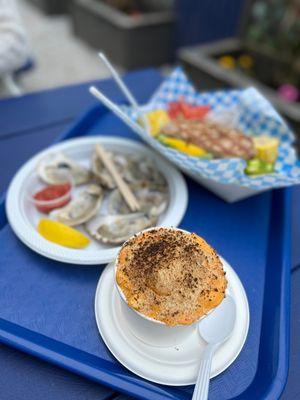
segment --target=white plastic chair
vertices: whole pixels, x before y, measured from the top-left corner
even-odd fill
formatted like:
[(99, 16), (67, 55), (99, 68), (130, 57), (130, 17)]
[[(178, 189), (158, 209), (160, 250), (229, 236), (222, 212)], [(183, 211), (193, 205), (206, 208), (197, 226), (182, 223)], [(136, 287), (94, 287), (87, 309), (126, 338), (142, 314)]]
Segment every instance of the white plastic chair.
[(7, 93), (13, 96), (20, 96), (22, 95), (22, 91), (21, 89), (15, 81), (12, 75), (10, 74), (5, 74), (5, 75), (1, 77), (4, 89)]

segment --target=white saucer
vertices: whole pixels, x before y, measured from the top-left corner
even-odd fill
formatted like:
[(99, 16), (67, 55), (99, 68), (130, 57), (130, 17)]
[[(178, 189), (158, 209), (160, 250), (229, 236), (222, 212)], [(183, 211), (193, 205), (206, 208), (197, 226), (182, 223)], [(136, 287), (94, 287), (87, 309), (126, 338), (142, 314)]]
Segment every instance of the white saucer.
[[(132, 334), (121, 311), (120, 297), (115, 286), (114, 275), (114, 264), (112, 263), (106, 267), (101, 276), (97, 286), (95, 300), (95, 314), (98, 328), (103, 340), (116, 359), (128, 369), (140, 377), (156, 383), (174, 386), (181, 386), (195, 384), (201, 352), (205, 346), (205, 342), (199, 335), (195, 326), (194, 332), (181, 344), (173, 347), (165, 348), (149, 346), (138, 339)], [(212, 364), (211, 377), (215, 377), (231, 365), (239, 354), (245, 342), (249, 326), (249, 308), (246, 294), (242, 284), (237, 275), (226, 261), (222, 259), (229, 285), (228, 292), (236, 301), (236, 324), (232, 335), (229, 340), (216, 351)]]
[(39, 153), (22, 166), (11, 182), (7, 195), (6, 210), (9, 222), (16, 235), (29, 247), (38, 253), (55, 260), (73, 264), (87, 265), (97, 265), (109, 262), (116, 258), (120, 247), (115, 245), (105, 245), (92, 240), (88, 247), (84, 249), (73, 249), (64, 247), (48, 241), (37, 232), (36, 227), (40, 219), (48, 216), (39, 213), (26, 196), (28, 188), (39, 183), (36, 171), (36, 167), (41, 158), (56, 152), (62, 152), (89, 168), (91, 154), (96, 143), (102, 143), (108, 150), (122, 152), (126, 154), (137, 154), (152, 159), (157, 168), (164, 176), (168, 185), (170, 196), (168, 208), (160, 217), (157, 226), (172, 226), (177, 227), (181, 221), (186, 211), (188, 195), (187, 187), (183, 177), (171, 164), (146, 146), (135, 141), (118, 137), (95, 136), (64, 141)]

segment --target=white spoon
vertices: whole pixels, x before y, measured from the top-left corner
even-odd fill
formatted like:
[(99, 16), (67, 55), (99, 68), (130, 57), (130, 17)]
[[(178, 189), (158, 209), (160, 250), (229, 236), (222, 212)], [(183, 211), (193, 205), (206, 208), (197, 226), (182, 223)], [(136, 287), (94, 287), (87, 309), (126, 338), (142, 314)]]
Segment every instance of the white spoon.
[(234, 300), (228, 295), (217, 308), (209, 315), (199, 322), (198, 326), (199, 332), (202, 337), (208, 343), (202, 354), (198, 375), (193, 395), (192, 400), (207, 400), (208, 394), (210, 375), (212, 359), (215, 351), (220, 345), (230, 337), (234, 327), (236, 316), (236, 309)]

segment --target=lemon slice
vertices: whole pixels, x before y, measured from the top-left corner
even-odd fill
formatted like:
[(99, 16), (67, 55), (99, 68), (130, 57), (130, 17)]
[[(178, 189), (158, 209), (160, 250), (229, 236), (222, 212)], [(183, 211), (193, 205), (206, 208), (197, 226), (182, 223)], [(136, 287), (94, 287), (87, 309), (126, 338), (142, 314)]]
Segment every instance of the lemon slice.
[(159, 135), (158, 140), (165, 145), (175, 149), (188, 155), (196, 157), (203, 157), (209, 154), (208, 153), (208, 152), (202, 148), (195, 145), (187, 142), (181, 139), (176, 138), (163, 135)]
[[(152, 111), (145, 114), (146, 118), (148, 119), (150, 130), (151, 135), (155, 136), (159, 133), (163, 126), (169, 123), (170, 119), (168, 114), (165, 110), (159, 109), (158, 110)], [(142, 124), (143, 124), (143, 120), (141, 119), (138, 121)]]
[(40, 234), (47, 240), (62, 246), (79, 249), (86, 247), (90, 242), (89, 238), (77, 230), (59, 222), (47, 219), (40, 219), (37, 229)]
[(262, 136), (253, 138), (254, 140), (254, 144), (256, 152), (256, 157), (262, 161), (269, 163), (273, 163), (276, 161), (278, 154), (278, 150), (279, 140), (276, 138), (274, 138), (266, 136)]

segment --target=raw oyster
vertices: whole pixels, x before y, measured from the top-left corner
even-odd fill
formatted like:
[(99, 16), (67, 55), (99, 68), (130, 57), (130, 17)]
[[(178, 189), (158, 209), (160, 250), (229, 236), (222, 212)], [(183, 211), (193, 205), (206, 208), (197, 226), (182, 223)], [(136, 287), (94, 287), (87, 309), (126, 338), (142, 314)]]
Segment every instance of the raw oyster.
[(124, 169), (123, 174), (123, 178), (129, 183), (150, 183), (154, 184), (158, 186), (165, 186), (166, 184), (165, 179), (155, 166), (153, 162), (149, 159), (142, 158), (138, 157), (131, 157), (128, 161), (128, 165), (126, 169)]
[(156, 223), (156, 219), (147, 217), (141, 213), (134, 213), (136, 214), (118, 215), (100, 215), (84, 225), (88, 233), (98, 241), (103, 243), (118, 244), (122, 243), (132, 236), (134, 234), (142, 230), (152, 226)]
[(90, 220), (97, 212), (101, 204), (103, 197), (103, 192), (100, 186), (92, 184), (82, 191), (66, 206), (57, 211), (56, 216), (57, 220), (69, 226), (76, 226), (86, 222)]
[[(138, 184), (142, 184), (151, 183), (157, 186), (165, 186), (166, 184), (164, 177), (158, 170), (150, 159), (138, 157), (132, 154), (107, 153), (112, 159), (118, 171), (122, 177), (127, 183)], [(92, 156), (92, 170), (101, 185), (109, 189), (115, 189), (116, 185), (111, 175), (105, 167), (95, 151)]]
[[(109, 172), (105, 167), (95, 150), (92, 156), (92, 171), (100, 184), (109, 189), (113, 189), (116, 188), (116, 184), (113, 178)], [(123, 155), (116, 153), (111, 153), (107, 152), (112, 159), (117, 169), (122, 177), (124, 171), (128, 168), (128, 162), (127, 158)]]
[(45, 183), (50, 184), (59, 184), (66, 181), (66, 173), (69, 173), (73, 180), (74, 185), (78, 185), (86, 183), (90, 181), (91, 177), (91, 173), (85, 168), (79, 164), (75, 162), (66, 156), (62, 153), (58, 153), (54, 155), (47, 156), (40, 161), (37, 167), (37, 172), (39, 176)]
[[(167, 207), (168, 203), (168, 194), (165, 188), (158, 188), (154, 186), (140, 185), (129, 185), (135, 195), (140, 206), (140, 211), (145, 214), (151, 217), (157, 217), (164, 212)], [(109, 196), (107, 206), (109, 214), (129, 214), (130, 210), (119, 190), (115, 188)]]

